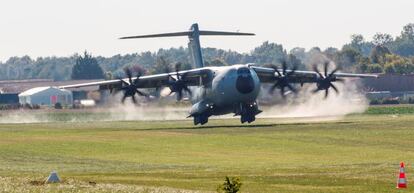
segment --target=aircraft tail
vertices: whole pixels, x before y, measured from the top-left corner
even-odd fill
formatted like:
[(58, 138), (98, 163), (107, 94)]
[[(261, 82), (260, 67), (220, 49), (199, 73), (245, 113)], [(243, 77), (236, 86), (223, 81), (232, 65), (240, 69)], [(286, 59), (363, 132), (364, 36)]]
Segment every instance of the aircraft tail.
[(206, 36), (218, 36), (216, 35), (225, 36), (252, 36), (256, 34), (250, 33), (231, 32), (215, 31), (209, 31), (199, 30), (198, 24), (196, 23), (191, 26), (191, 27), (189, 31), (180, 32), (168, 33), (157, 34), (147, 35), (136, 36), (122, 37), (119, 39), (125, 39), (148, 38), (169, 37), (184, 36), (188, 36), (189, 40), (188, 47), (192, 57), (194, 64), (195, 67), (200, 68), (204, 66), (204, 60), (203, 62), (201, 47), (199, 38), (201, 35)]

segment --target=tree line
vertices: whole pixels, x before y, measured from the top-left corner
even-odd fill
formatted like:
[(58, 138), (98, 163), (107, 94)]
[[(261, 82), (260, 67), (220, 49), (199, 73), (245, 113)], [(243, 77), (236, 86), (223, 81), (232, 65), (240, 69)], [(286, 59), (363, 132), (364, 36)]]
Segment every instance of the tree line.
[[(248, 53), (240, 53), (235, 51), (212, 48), (203, 48), (202, 50), (206, 66), (222, 66), (236, 64), (255, 63), (259, 65), (278, 64), (285, 60), (291, 66), (295, 65), (300, 69), (312, 70), (312, 65), (324, 63), (326, 61), (332, 61), (343, 70), (348, 72), (365, 73), (410, 74), (414, 73), (414, 22), (403, 27), (401, 34), (395, 37), (385, 33), (376, 33), (371, 40), (367, 40), (360, 34), (351, 35), (350, 42), (339, 48), (330, 47), (324, 50), (314, 47), (308, 50), (299, 46), (288, 51), (281, 44), (265, 42)], [(121, 55), (115, 55), (111, 57), (93, 56), (89, 53), (77, 54), (67, 57), (41, 57), (34, 59), (28, 56), (10, 58), (6, 61), (0, 63), (0, 79), (4, 80), (19, 79), (52, 79), (57, 80), (115, 78), (124, 76), (123, 68), (132, 66), (144, 69), (148, 74), (172, 71), (171, 65), (179, 62), (184, 69), (191, 69), (192, 63), (188, 48), (178, 47), (180, 48), (160, 49), (156, 52), (145, 52)]]

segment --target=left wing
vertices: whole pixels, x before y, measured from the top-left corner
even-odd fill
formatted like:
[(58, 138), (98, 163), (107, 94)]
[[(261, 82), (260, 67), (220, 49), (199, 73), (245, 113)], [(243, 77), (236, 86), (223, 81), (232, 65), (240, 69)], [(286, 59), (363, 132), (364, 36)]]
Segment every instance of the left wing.
[[(318, 72), (312, 71), (294, 71), (294, 72), (289, 78), (289, 82), (292, 83), (314, 83), (318, 82), (318, 79), (324, 74), (319, 74)], [(250, 66), (257, 74), (259, 78), (262, 83), (273, 83), (277, 78), (281, 77), (276, 71), (276, 70), (272, 68), (255, 66)], [(339, 73), (334, 73), (333, 77), (339, 78), (344, 77), (365, 78), (377, 78), (378, 76), (379, 75), (369, 74), (361, 74), (345, 73), (337, 72)], [(283, 69), (278, 69), (279, 72), (283, 72)], [(287, 73), (291, 72), (291, 70), (286, 70)]]

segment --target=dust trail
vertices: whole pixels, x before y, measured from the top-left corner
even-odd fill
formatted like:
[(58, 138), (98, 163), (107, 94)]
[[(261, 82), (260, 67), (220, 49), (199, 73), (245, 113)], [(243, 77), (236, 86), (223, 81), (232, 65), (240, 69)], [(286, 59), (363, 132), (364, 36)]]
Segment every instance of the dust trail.
[[(106, 121), (129, 120), (182, 120), (187, 118), (190, 106), (181, 104), (180, 103), (174, 104), (175, 97), (173, 96), (168, 99), (164, 98), (154, 100), (150, 102), (142, 101), (138, 101), (138, 105), (134, 104), (128, 97), (125, 101), (125, 104), (120, 103), (122, 94), (120, 94), (115, 96), (111, 97), (111, 103), (108, 108), (109, 116), (105, 119)], [(163, 105), (162, 103), (168, 103)]]
[(3, 111), (0, 114), (0, 123), (35, 123), (48, 122), (51, 121), (47, 118), (42, 118), (38, 116), (38, 113), (31, 110), (26, 110), (20, 109), (22, 110)]
[(314, 85), (308, 85), (303, 87), (296, 97), (288, 96), (293, 98), (287, 100), (285, 104), (275, 105), (260, 115), (260, 117), (280, 117), (278, 118), (287, 117), (322, 117), (341, 118), (348, 114), (364, 112), (368, 107), (368, 102), (363, 93), (358, 90), (359, 85), (358, 81), (352, 80), (346, 80), (343, 84), (339, 83), (335, 83), (340, 93), (336, 94), (331, 88), (328, 98), (324, 99), (324, 91), (321, 91), (315, 94), (311, 92), (317, 87)]

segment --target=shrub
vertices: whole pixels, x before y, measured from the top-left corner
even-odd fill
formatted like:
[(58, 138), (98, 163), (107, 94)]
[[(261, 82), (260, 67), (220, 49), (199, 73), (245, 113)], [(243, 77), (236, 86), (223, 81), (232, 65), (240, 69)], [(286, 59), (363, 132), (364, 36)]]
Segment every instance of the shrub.
[(240, 189), (242, 184), (239, 178), (235, 177), (232, 177), (230, 178), (226, 176), (225, 178), (225, 182), (218, 187), (217, 190), (218, 193), (235, 193), (239, 192)]
[(409, 104), (414, 104), (414, 98), (410, 97), (408, 101)]
[(54, 108), (57, 109), (62, 109), (63, 108), (61, 104), (62, 103), (55, 103)]
[(400, 104), (399, 100), (395, 99), (387, 99), (383, 100), (383, 103), (381, 104)]
[(373, 99), (371, 100), (370, 101), (370, 105), (377, 105), (381, 104), (381, 101), (378, 99)]

